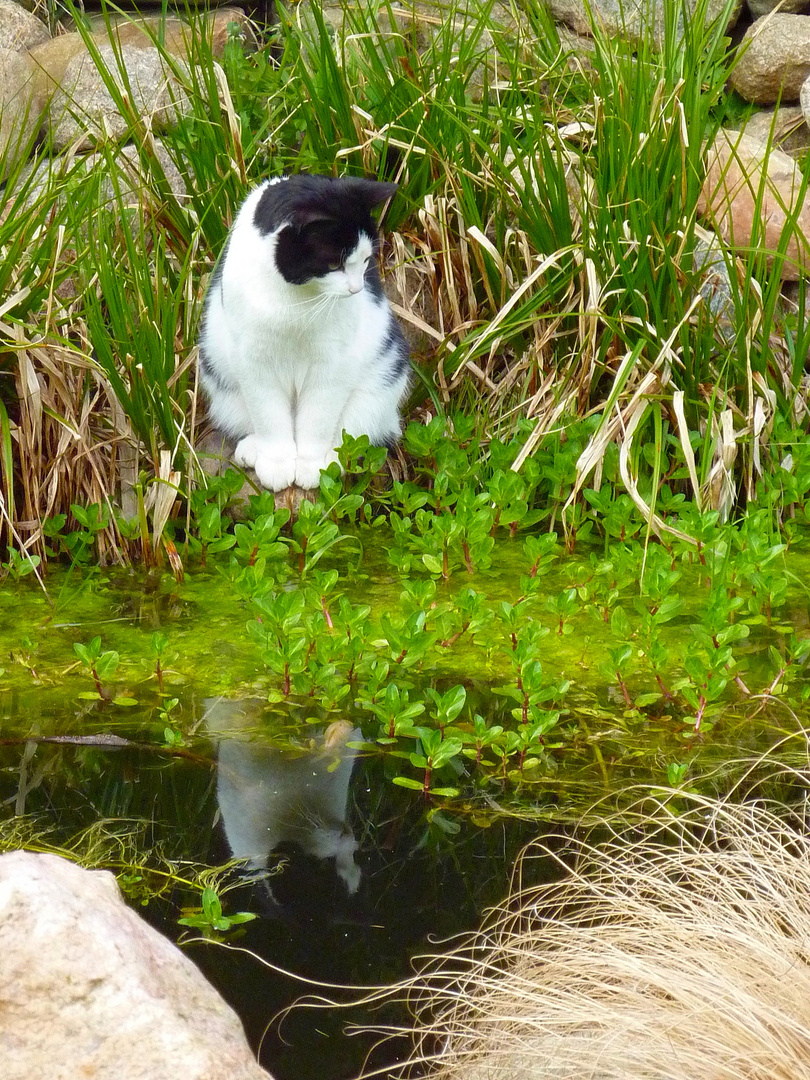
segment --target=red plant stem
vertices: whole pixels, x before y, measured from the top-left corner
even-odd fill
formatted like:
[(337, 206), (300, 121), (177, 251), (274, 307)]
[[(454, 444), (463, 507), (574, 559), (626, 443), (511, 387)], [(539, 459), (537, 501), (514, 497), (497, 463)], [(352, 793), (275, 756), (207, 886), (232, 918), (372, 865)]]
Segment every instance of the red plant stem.
[(694, 731), (699, 732), (707, 701), (705, 697), (701, 694), (699, 701), (699, 708), (695, 720)]
[(459, 640), (467, 630), (469, 626), (469, 621), (463, 625), (461, 629), (451, 636), (451, 637), (440, 642), (441, 647), (449, 648)]
[(109, 700), (110, 694), (103, 688), (101, 681), (95, 668), (95, 665), (91, 669), (92, 675), (99, 697), (105, 700)]
[(623, 695), (626, 705), (630, 708), (634, 708), (634, 702), (630, 695), (626, 684), (618, 671), (616, 675), (620, 689)]
[(655, 672), (655, 677), (658, 685), (663, 695), (666, 699), (671, 701), (673, 697), (672, 693), (671, 693), (663, 682), (659, 673)]
[(462, 540), (462, 548), (466, 570), (470, 574), (474, 573), (474, 568), (471, 559), (469, 546), (466, 540)]

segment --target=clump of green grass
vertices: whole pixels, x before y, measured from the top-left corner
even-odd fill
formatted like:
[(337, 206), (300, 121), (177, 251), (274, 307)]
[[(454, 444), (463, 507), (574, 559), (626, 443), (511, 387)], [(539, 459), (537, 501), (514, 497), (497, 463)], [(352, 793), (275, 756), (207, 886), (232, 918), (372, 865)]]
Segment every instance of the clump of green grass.
[[(723, 20), (707, 25), (703, 3), (691, 17), (673, 5), (658, 47), (650, 34), (629, 46), (594, 27), (594, 52), (585, 64), (566, 51), (543, 4), (529, 4), (504, 28), (487, 2), (448, 9), (440, 22), (385, 5), (347, 5), (337, 26), (315, 4), (284, 13), (269, 42), (250, 55), (232, 40), (221, 63), (214, 59), (203, 21), (190, 15), (190, 63), (182, 64), (155, 42), (191, 100), (191, 113), (157, 142), (148, 118), (134, 113), (119, 72), (106, 72), (105, 82), (130, 124), (130, 155), (105, 145), (89, 160), (58, 159), (43, 186), (18, 166), (11, 170), (0, 212), (0, 461), (3, 501), (0, 528), (5, 546), (45, 558), (49, 521), (88, 503), (106, 508), (98, 552), (102, 560), (127, 561), (161, 545), (162, 524), (203, 480), (194, 455), (204, 411), (195, 376), (195, 338), (205, 283), (248, 186), (282, 169), (367, 173), (401, 183), (386, 222), (385, 268), (398, 288), (397, 314), (421, 335), (413, 410), (483, 414), (482, 448), (494, 437), (523, 444), (511, 467), (519, 471), (542, 442), (577, 418), (598, 417), (573, 479), (559, 487), (552, 523), (575, 521), (583, 490), (617, 462), (621, 484), (654, 531), (665, 530), (656, 507), (664, 483), (683, 490), (702, 508), (731, 513), (757, 497), (757, 475), (773, 473), (807, 428), (802, 360), (808, 344), (803, 309), (789, 327), (781, 313), (778, 274), (762, 278), (763, 255), (753, 250), (743, 263), (725, 255), (732, 285), (733, 326), (718, 325), (700, 295), (696, 207), (704, 170), (703, 147), (716, 131), (728, 68)], [(774, 424), (788, 443), (768, 448)]]

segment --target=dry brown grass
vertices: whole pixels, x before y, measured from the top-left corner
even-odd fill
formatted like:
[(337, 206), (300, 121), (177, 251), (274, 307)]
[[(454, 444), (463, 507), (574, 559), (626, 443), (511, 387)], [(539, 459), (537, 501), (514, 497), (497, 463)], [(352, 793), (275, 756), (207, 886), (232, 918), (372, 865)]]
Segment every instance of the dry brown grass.
[(535, 855), (553, 859), (563, 871), (562, 881), (514, 891), (476, 936), (447, 955), (430, 958), (421, 973), (402, 987), (415, 1014), (415, 1052), (402, 1073), (446, 1080), (799, 1080), (810, 1077), (810, 844), (801, 821), (785, 822), (785, 812), (760, 804), (734, 806), (695, 799), (658, 807), (652, 828), (615, 834), (607, 844), (538, 845), (524, 853), (524, 872)]

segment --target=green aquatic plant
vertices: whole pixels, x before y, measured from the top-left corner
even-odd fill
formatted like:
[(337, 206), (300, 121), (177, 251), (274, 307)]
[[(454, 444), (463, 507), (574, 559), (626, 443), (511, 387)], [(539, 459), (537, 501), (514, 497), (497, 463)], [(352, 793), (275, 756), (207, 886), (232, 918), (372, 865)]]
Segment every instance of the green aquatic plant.
[(95, 692), (82, 692), (82, 696), (88, 696), (92, 698), (107, 701), (111, 700), (111, 694), (103, 685), (105, 681), (113, 677), (119, 665), (120, 659), (118, 652), (111, 650), (102, 650), (101, 635), (97, 635), (86, 644), (76, 642), (73, 647), (82, 665), (92, 677), (95, 687)]
[(200, 893), (211, 888), (220, 897), (241, 884), (239, 873), (242, 864), (235, 860), (217, 866), (172, 855), (167, 840), (155, 840), (154, 825), (147, 820), (100, 818), (72, 832), (54, 822), (52, 815), (17, 814), (0, 821), (0, 851), (23, 850), (57, 855), (91, 869), (105, 869), (114, 873), (124, 894), (132, 901), (145, 905), (155, 900), (168, 897), (179, 889), (191, 893)]
[(240, 912), (226, 916), (223, 911), (221, 899), (215, 889), (211, 887), (207, 887), (202, 890), (200, 907), (193, 914), (189, 914), (177, 919), (178, 924), (200, 930), (206, 938), (217, 939), (245, 923), (257, 918), (256, 914), (248, 912)]

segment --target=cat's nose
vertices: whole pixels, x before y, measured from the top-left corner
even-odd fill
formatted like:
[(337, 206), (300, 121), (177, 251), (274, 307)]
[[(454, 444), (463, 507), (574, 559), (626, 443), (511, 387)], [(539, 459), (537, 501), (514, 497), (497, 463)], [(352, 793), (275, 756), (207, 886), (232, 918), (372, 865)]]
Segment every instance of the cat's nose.
[(355, 281), (349, 280), (347, 284), (350, 294), (354, 295), (362, 291), (364, 282), (361, 278), (359, 281)]

